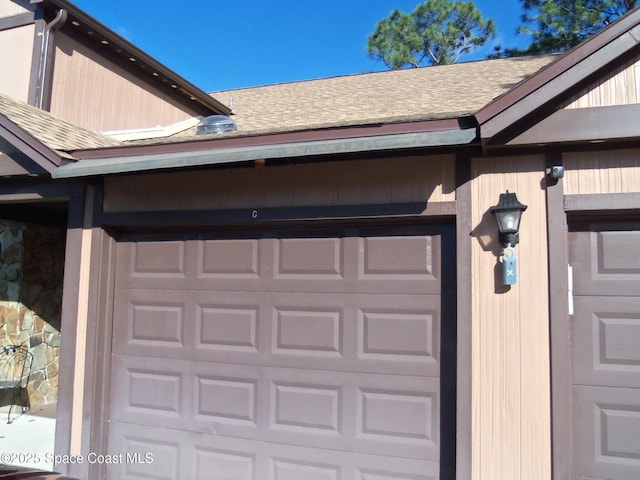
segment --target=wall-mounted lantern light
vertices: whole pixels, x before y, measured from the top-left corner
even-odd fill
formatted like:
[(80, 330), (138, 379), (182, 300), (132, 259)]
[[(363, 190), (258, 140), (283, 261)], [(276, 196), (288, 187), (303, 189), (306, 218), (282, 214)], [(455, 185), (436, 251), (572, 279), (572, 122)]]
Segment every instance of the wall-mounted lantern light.
[(500, 242), (504, 247), (515, 246), (519, 241), (519, 230), (522, 212), (526, 210), (528, 206), (519, 202), (515, 193), (512, 193), (508, 192), (500, 195), (498, 204), (492, 207), (491, 211), (495, 216), (498, 224), (499, 232), (499, 238)]
[(500, 243), (505, 247), (502, 254), (503, 274), (503, 285), (514, 285), (517, 281), (517, 260), (514, 247), (519, 241), (519, 230), (522, 213), (528, 207), (518, 201), (515, 193), (510, 193), (508, 191), (500, 196), (498, 204), (491, 208), (491, 212), (495, 215), (498, 225)]

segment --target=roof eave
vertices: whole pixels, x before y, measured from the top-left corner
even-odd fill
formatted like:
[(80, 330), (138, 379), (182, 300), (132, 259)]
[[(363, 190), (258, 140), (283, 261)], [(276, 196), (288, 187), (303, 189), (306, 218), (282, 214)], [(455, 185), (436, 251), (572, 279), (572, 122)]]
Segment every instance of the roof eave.
[(483, 144), (500, 144), (505, 143), (536, 121), (553, 113), (559, 104), (594, 80), (603, 70), (619, 64), (622, 59), (627, 60), (630, 52), (637, 53), (640, 42), (640, 8), (637, 8), (588, 40), (568, 52), (508, 92), (487, 105), (476, 113), (476, 118), (480, 126), (480, 136)]
[(81, 24), (89, 26), (95, 34), (114, 44), (118, 45), (128, 55), (139, 60), (139, 62), (148, 66), (150, 72), (153, 71), (171, 80), (165, 88), (171, 93), (174, 89), (169, 85), (174, 84), (192, 99), (213, 112), (227, 115), (231, 115), (231, 109), (214, 98), (131, 43), (97, 20), (67, 0), (31, 0), (31, 3), (41, 3), (50, 5), (55, 8), (64, 9)]
[(57, 168), (64, 163), (63, 154), (52, 149), (14, 123), (5, 116), (0, 114), (0, 136), (12, 145), (45, 171), (51, 173)]
[(390, 123), (383, 122), (325, 127), (264, 132), (245, 132), (240, 131), (218, 134), (185, 137), (165, 142), (132, 142), (119, 146), (76, 150), (70, 151), (74, 158), (85, 159), (154, 154), (177, 152), (187, 152), (201, 150), (235, 147), (261, 146), (278, 144), (371, 137), (409, 133), (464, 130), (478, 127), (473, 116), (467, 114), (456, 117), (418, 120)]
[(63, 166), (53, 171), (52, 178), (75, 178), (150, 171), (164, 171), (172, 169), (202, 167), (215, 165), (234, 164), (259, 160), (318, 158), (336, 159), (336, 155), (354, 154), (443, 147), (466, 146), (474, 144), (477, 139), (477, 130), (474, 126), (378, 135), (329, 138), (301, 141), (266, 142), (261, 143), (255, 138), (252, 144), (232, 143), (222, 144), (218, 143), (200, 144), (202, 149), (192, 150), (183, 145), (175, 144), (165, 145), (163, 150), (154, 150), (150, 153), (144, 149), (137, 148), (128, 153), (136, 152), (136, 155), (103, 156), (99, 158), (84, 158), (75, 163)]

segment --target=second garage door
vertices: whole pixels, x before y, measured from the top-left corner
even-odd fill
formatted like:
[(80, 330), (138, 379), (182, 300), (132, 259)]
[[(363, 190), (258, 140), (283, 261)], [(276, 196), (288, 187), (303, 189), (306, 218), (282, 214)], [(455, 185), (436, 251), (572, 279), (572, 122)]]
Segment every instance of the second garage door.
[(574, 479), (613, 480), (636, 480), (640, 478), (640, 224), (636, 222), (612, 222), (594, 221), (576, 224), (570, 234), (571, 263), (573, 267), (575, 311), (571, 321), (572, 387), (572, 429)]
[(443, 333), (456, 331), (449, 277), (454, 265), (443, 268), (442, 249), (444, 228), (408, 228), (388, 230), (343, 230), (300, 235), (293, 231), (240, 235), (230, 238), (208, 235), (187, 236), (131, 235), (118, 242), (113, 337), (109, 441), (110, 453), (139, 454), (123, 464), (109, 467), (109, 478), (330, 480), (440, 479), (441, 441), (441, 429), (455, 429), (451, 414), (442, 426), (441, 372), (452, 370), (440, 347)]

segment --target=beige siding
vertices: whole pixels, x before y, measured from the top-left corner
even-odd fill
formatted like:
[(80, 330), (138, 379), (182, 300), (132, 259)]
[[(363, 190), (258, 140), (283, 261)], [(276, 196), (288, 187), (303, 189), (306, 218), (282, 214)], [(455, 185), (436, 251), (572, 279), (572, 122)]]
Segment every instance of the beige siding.
[(618, 151), (603, 151), (568, 153), (564, 153), (564, 162), (566, 171), (564, 182), (565, 194), (595, 194), (618, 193), (629, 193), (640, 192), (640, 150), (620, 150)]
[[(56, 51), (51, 104), (51, 112), (59, 117), (93, 130), (100, 131), (134, 129), (169, 125), (196, 115), (194, 111), (188, 110), (171, 100), (158, 90), (151, 87), (119, 67), (67, 36), (58, 32), (56, 36), (57, 47)], [(101, 49), (96, 45), (96, 51)]]
[(623, 105), (640, 103), (640, 60), (620, 70), (612, 76), (591, 87), (577, 96), (578, 97), (566, 107), (570, 109), (591, 107)]
[[(9, 17), (23, 13), (28, 12), (29, 10), (15, 2), (10, 0), (0, 0), (0, 18)], [(23, 1), (23, 3), (29, 3), (27, 2)]]
[(2, 31), (0, 31), (0, 71), (4, 73), (0, 77), (0, 92), (5, 94), (15, 99), (26, 102), (28, 98), (31, 70), (31, 63), (34, 39), (35, 26), (33, 24)]
[[(472, 399), (473, 479), (478, 480), (550, 480), (550, 403), (548, 290), (545, 193), (540, 185), (544, 177), (545, 160), (540, 157), (522, 158), (478, 159), (472, 162), (472, 219), (474, 227), (472, 243), (472, 309), (473, 329), (472, 338), (473, 378)], [(528, 205), (521, 224), (520, 243), (516, 248), (518, 267), (518, 283), (507, 290), (501, 283), (497, 259), (502, 249), (497, 240), (497, 225), (489, 210), (506, 190), (516, 193), (521, 202)]]
[(113, 212), (140, 211), (227, 209), (399, 203), (410, 202), (439, 202), (455, 200), (455, 163), (450, 155), (430, 157), (408, 158), (345, 162), (335, 162), (254, 168), (215, 170), (204, 172), (179, 172), (168, 174), (152, 174), (129, 177), (106, 178), (105, 210)]

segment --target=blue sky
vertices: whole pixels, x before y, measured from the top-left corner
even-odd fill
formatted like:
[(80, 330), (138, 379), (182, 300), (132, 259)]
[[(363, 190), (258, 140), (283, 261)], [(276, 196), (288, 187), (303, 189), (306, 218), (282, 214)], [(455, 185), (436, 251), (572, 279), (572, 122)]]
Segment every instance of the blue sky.
[[(366, 40), (378, 22), (396, 8), (406, 12), (412, 11), (421, 0), (324, 0), (316, 2), (304, 0), (109, 0), (72, 0), (74, 4), (152, 56), (207, 92), (237, 88), (386, 70), (384, 64), (370, 59), (366, 53)], [(474, 54), (463, 57), (464, 61), (487, 57), (495, 43), (508, 47), (527, 45), (526, 39), (517, 40), (515, 33), (521, 12), (520, 0), (476, 0), (476, 4), (485, 17), (493, 18), (496, 23), (498, 35), (491, 45)]]

